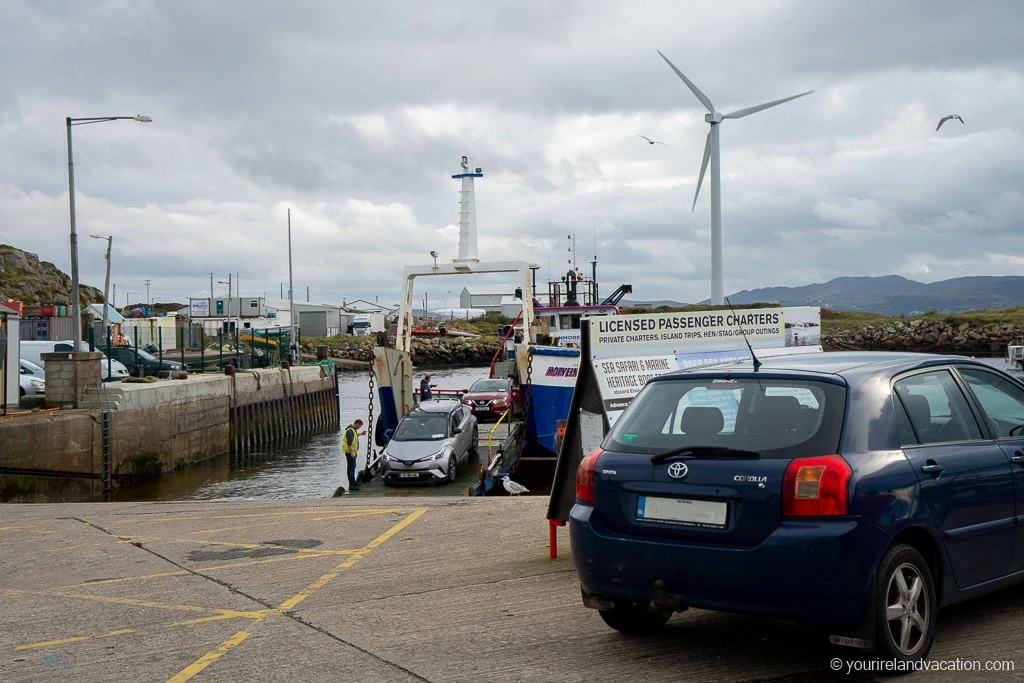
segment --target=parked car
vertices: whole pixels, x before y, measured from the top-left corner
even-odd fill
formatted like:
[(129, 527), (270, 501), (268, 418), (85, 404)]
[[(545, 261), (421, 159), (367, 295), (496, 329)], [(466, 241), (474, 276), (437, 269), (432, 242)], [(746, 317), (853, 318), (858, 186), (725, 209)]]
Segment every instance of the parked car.
[[(73, 340), (63, 340), (59, 341), (20, 341), (20, 356), (44, 368), (45, 364), (41, 358), (42, 353), (70, 352), (75, 348)], [(95, 351), (101, 353), (101, 377), (103, 381), (119, 381), (123, 378), (129, 376), (128, 368), (116, 359), (107, 357), (98, 347)], [(79, 347), (81, 351), (90, 351), (88, 343), (82, 340)]]
[(140, 348), (139, 349), (129, 346), (112, 346), (105, 348), (110, 356), (124, 364), (128, 369), (129, 374), (136, 377), (159, 375), (161, 372), (166, 373), (189, 370), (187, 364), (165, 358), (161, 359), (145, 350)]
[(20, 359), (20, 372), (19, 376), (20, 386), (20, 396), (45, 394), (45, 372), (44, 368), (32, 362), (25, 359)]
[(670, 373), (650, 380), (612, 426), (604, 441), (580, 463), (570, 529), (572, 552), (586, 606), (596, 608), (608, 626), (628, 634), (659, 631), (673, 612), (691, 607), (795, 620), (829, 629), (833, 642), (875, 650), (879, 657), (908, 661), (924, 659), (932, 643), (939, 608), (1024, 581), (1024, 383), (972, 358), (927, 354), (876, 352), (835, 352), (767, 358), (758, 370), (750, 362)]
[(462, 402), (471, 409), (476, 417), (481, 421), (488, 419), (498, 420), (507, 410), (513, 407), (518, 407), (518, 392), (514, 387), (511, 378), (497, 379), (482, 378), (475, 381), (470, 387), (469, 391), (461, 397)]
[(477, 454), (479, 436), (477, 419), (468, 408), (455, 400), (436, 400), (422, 403), (402, 418), (392, 434), (389, 429), (384, 433), (388, 440), (382, 455), (382, 479), (385, 485), (402, 484), (441, 484), (455, 481), (459, 467), (467, 463), (470, 456)]

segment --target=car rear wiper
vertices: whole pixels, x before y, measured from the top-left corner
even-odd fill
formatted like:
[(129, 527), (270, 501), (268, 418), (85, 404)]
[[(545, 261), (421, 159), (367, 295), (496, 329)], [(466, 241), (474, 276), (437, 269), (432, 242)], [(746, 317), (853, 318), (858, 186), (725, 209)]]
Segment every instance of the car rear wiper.
[(716, 446), (683, 446), (651, 457), (650, 462), (653, 464), (659, 464), (678, 456), (692, 456), (696, 457), (707, 456), (720, 456), (746, 458), (760, 458), (760, 453), (755, 451)]

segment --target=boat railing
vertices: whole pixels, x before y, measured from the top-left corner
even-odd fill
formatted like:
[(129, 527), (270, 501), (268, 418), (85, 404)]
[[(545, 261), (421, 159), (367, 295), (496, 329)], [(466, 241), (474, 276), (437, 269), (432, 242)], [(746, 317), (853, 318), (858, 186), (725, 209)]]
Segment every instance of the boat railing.
[(504, 422), (507, 424), (511, 422), (511, 416), (512, 412), (510, 408), (503, 413), (488, 432), (487, 445), (488, 463), (487, 468), (487, 472), (494, 474), (493, 469), (502, 454), (500, 452), (492, 455), (492, 442), (495, 437), (495, 433), (499, 426)]
[(523, 318), (520, 312), (516, 317), (503, 335), (490, 363), (490, 377), (495, 379), (495, 369), (499, 361), (503, 360), (507, 360), (506, 347), (509, 339), (514, 337), (516, 325)]

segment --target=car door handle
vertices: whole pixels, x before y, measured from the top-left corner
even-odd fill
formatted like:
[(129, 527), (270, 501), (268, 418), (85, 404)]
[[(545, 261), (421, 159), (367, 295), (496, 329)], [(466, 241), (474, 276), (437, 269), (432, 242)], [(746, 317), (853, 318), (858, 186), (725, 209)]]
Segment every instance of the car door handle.
[(944, 471), (945, 467), (942, 465), (932, 462), (921, 467), (921, 471), (924, 473), (936, 475), (940, 474)]
[(1010, 457), (1011, 462), (1018, 464), (1024, 464), (1024, 454), (1020, 451), (1015, 451), (1013, 456)]

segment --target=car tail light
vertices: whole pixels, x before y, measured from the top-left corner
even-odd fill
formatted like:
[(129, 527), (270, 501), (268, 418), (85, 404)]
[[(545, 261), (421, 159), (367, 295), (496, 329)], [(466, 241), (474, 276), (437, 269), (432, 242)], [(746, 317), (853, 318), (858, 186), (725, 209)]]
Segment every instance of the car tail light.
[(852, 473), (848, 464), (839, 455), (828, 455), (815, 457), (794, 459), (788, 466), (785, 473), (782, 502), (784, 516), (804, 517), (809, 516), (834, 516), (847, 514), (847, 486)]
[(604, 451), (599, 447), (597, 447), (584, 457), (579, 466), (577, 475), (576, 492), (576, 497), (578, 502), (590, 503), (594, 501), (595, 474), (597, 462)]

